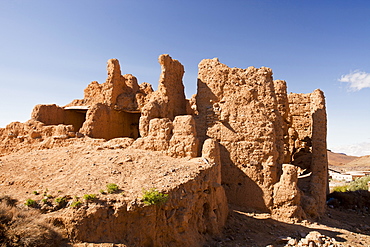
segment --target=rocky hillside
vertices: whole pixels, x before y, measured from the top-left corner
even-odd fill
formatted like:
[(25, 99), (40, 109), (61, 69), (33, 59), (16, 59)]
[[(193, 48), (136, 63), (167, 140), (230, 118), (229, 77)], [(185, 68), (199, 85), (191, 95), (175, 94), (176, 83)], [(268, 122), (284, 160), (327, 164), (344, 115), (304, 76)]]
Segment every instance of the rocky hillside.
[(328, 151), (327, 153), (328, 157), (328, 162), (330, 168), (337, 170), (346, 171), (357, 170), (359, 171), (364, 170), (370, 170), (370, 156), (364, 156), (360, 157), (354, 156), (349, 156), (345, 154), (330, 152), (332, 151)]
[(335, 153), (331, 151), (327, 151), (328, 159), (328, 161), (329, 165), (336, 166), (343, 166), (359, 158), (360, 157), (354, 156), (349, 156), (345, 154), (339, 153)]

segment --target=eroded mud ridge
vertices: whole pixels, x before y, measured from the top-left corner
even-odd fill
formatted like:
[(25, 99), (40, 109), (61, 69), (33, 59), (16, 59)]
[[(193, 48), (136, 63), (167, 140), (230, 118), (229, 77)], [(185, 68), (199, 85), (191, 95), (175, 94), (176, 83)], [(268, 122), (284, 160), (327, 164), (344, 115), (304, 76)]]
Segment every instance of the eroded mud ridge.
[[(275, 218), (281, 220), (301, 219), (317, 217), (324, 213), (327, 187), (326, 111), (324, 93), (318, 89), (308, 94), (287, 93), (286, 81), (273, 80), (271, 69), (250, 67), (246, 69), (230, 68), (215, 59), (204, 59), (199, 65), (197, 94), (186, 100), (182, 79), (184, 74), (183, 64), (167, 55), (161, 55), (159, 59), (161, 70), (158, 89), (154, 91), (149, 83), (138, 84), (136, 77), (130, 74), (122, 75), (118, 59), (108, 60), (108, 77), (105, 83), (91, 82), (84, 91), (84, 98), (75, 100), (65, 106), (49, 105), (36, 105), (29, 121), (24, 123), (14, 122), (0, 129), (0, 146), (2, 163), (6, 163), (7, 155), (38, 150), (72, 147), (77, 144), (95, 146), (94, 152), (102, 152), (107, 149), (122, 150), (146, 150), (148, 157), (153, 154), (178, 160), (180, 167), (188, 162), (199, 162), (197, 171), (183, 175), (190, 179), (174, 179), (170, 188), (158, 187), (157, 180), (150, 185), (169, 194), (169, 200), (160, 209), (156, 206), (138, 206), (134, 203), (138, 195), (107, 205), (88, 205), (84, 208), (66, 208), (53, 216), (66, 230), (75, 241), (85, 241), (137, 243), (141, 246), (161, 246), (165, 243), (171, 243), (175, 246), (200, 245), (209, 238), (220, 233), (228, 213), (228, 203), (263, 213), (269, 213)], [(102, 231), (115, 232), (111, 234), (97, 234), (89, 237), (91, 223)], [(4, 193), (10, 190), (11, 182), (2, 174)], [(135, 229), (146, 228), (146, 233), (128, 230), (135, 224)], [(142, 174), (144, 180), (150, 178), (153, 174)], [(23, 187), (37, 186), (24, 181)]]

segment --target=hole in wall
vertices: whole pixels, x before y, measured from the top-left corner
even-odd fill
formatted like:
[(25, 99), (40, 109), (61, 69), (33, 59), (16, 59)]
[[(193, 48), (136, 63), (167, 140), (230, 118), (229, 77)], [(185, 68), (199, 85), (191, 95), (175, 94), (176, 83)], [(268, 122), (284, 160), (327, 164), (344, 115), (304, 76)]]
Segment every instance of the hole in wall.
[(67, 109), (69, 110), (65, 110), (65, 120), (64, 124), (68, 125), (72, 125), (74, 127), (74, 131), (77, 132), (82, 128), (84, 121), (85, 123), (86, 117), (87, 109)]

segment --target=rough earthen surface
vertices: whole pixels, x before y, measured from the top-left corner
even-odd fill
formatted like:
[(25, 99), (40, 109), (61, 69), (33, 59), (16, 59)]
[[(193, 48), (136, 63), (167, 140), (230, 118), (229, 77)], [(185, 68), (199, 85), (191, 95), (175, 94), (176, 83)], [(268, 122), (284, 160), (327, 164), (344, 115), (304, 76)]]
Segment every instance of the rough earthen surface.
[(273, 81), (271, 69), (250, 67), (246, 69), (229, 68), (215, 59), (202, 61), (199, 65), (198, 90), (196, 101), (198, 114), (196, 118), (198, 134), (200, 140), (210, 137), (219, 141), (222, 147), (221, 154), (223, 167), (222, 174), (223, 183), (227, 193), (229, 201), (234, 204), (270, 212), (275, 208), (279, 208), (280, 200), (274, 201), (274, 187), (283, 173), (281, 164), (289, 162), (303, 169), (307, 173), (312, 172), (312, 175), (298, 182), (299, 188), (304, 192), (302, 199), (305, 209), (310, 215), (315, 216), (323, 212), (327, 183), (326, 126), (325, 99), (322, 92), (317, 90), (311, 94), (295, 94), (287, 95), (285, 81)]
[[(155, 152), (133, 149), (125, 146), (129, 140), (125, 139), (107, 142), (85, 138), (66, 146), (49, 149), (27, 151), (21, 150), (1, 158), (0, 163), (1, 170), (0, 174), (1, 194), (8, 194), (22, 202), (30, 198), (36, 201), (42, 211), (46, 211), (50, 221), (63, 229), (64, 235), (74, 242), (124, 243), (129, 246), (200, 246), (211, 237), (221, 233), (228, 214), (226, 195), (221, 184), (221, 164), (217, 161), (218, 145), (210, 140), (205, 142), (203, 157), (175, 159)], [(162, 205), (145, 205), (141, 200), (144, 190), (149, 190), (154, 188), (168, 195), (168, 201)], [(106, 190), (107, 183), (116, 183), (120, 190), (114, 194), (101, 194), (98, 190)], [(56, 205), (56, 198), (65, 198), (67, 206), (61, 208)], [(84, 194), (96, 194), (98, 199), (89, 201), (83, 199)], [(83, 202), (79, 207), (69, 207), (76, 200)]]
[(290, 148), (292, 153), (292, 163), (304, 170), (304, 174), (310, 174), (312, 175), (299, 180), (298, 186), (304, 194), (302, 198), (302, 205), (307, 214), (314, 215), (322, 214), (325, 209), (325, 199), (324, 195), (328, 192), (328, 167), (326, 138), (327, 132), (326, 127), (327, 123), (324, 93), (320, 90), (316, 90), (310, 94), (289, 94), (288, 97), (291, 120), (291, 131), (292, 135), (290, 135), (291, 144)]

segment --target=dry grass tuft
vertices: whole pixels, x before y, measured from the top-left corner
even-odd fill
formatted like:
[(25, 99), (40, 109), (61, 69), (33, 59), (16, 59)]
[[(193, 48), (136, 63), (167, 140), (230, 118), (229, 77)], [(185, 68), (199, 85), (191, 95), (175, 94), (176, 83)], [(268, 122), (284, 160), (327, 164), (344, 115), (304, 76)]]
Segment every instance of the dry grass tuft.
[(21, 209), (15, 206), (14, 200), (9, 197), (5, 196), (0, 198), (0, 247), (11, 246), (61, 246), (62, 237), (53, 226), (45, 222), (44, 218), (36, 209)]

